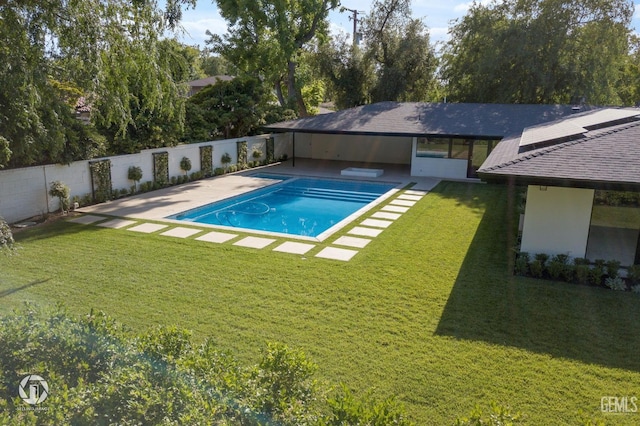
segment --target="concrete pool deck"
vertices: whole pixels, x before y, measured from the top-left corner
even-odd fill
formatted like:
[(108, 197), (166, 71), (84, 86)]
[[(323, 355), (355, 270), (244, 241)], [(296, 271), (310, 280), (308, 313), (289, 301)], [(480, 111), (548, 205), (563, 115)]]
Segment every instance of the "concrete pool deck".
[[(343, 261), (348, 261), (398, 219), (441, 181), (435, 178), (418, 178), (409, 176), (407, 167), (386, 165), (385, 175), (378, 178), (346, 177), (340, 175), (345, 162), (326, 162), (302, 161), (298, 159), (294, 168), (291, 161), (281, 164), (248, 170), (234, 174), (215, 177), (82, 208), (76, 211), (86, 214), (69, 220), (78, 224), (123, 230), (135, 233), (155, 233), (162, 236), (177, 238), (190, 238), (207, 243), (228, 244), (258, 250), (263, 249), (303, 256), (308, 252), (314, 257)], [(265, 235), (255, 236), (244, 234), (259, 234), (263, 232), (238, 229), (221, 228), (214, 225), (199, 224), (166, 219), (167, 216), (274, 184), (281, 181), (249, 176), (256, 173), (267, 173), (307, 177), (329, 178), (361, 181), (395, 183), (399, 189), (413, 183), (411, 190), (398, 190), (370, 211), (366, 211), (343, 227), (348, 235), (336, 238), (330, 236), (325, 240), (301, 242), (298, 236), (281, 236), (277, 237), (294, 240), (273, 244), (276, 240)], [(163, 222), (167, 225), (152, 224), (145, 221)]]

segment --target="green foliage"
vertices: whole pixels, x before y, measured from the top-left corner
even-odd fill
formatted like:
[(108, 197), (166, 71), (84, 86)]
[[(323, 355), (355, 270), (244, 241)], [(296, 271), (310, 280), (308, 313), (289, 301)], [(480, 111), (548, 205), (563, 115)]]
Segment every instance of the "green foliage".
[[(0, 163), (14, 167), (91, 158), (107, 153), (135, 152), (141, 147), (176, 142), (184, 119), (184, 89), (180, 84), (189, 74), (185, 56), (180, 53), (180, 44), (164, 37), (171, 26), (155, 2), (115, 0), (111, 1), (88, 0), (84, 1), (46, 2), (26, 1), (3, 3), (0, 33), (0, 63), (5, 64), (0, 70), (0, 134), (8, 144), (0, 143)], [(91, 110), (91, 120), (96, 126), (82, 124), (74, 115), (73, 106), (80, 95), (84, 95)], [(108, 144), (102, 135), (107, 135), (114, 144)], [(187, 2), (171, 0), (173, 5)], [(11, 158), (7, 164), (6, 157), (10, 152)]]
[(275, 142), (273, 137), (269, 137), (265, 142), (266, 146), (266, 162), (269, 164), (274, 162), (275, 160)]
[(640, 265), (633, 265), (627, 268), (627, 277), (632, 285), (640, 285)]
[(14, 252), (15, 248), (15, 241), (11, 229), (9, 225), (1, 215), (0, 217), (0, 252), (5, 253), (10, 253)]
[[(88, 424), (100, 419), (100, 424), (272, 424), (292, 425), (322, 423), (322, 407), (329, 404), (322, 398), (324, 394), (313, 377), (318, 367), (302, 353), (280, 344), (268, 344), (258, 365), (242, 368), (230, 353), (220, 350), (210, 338), (195, 347), (191, 341), (191, 333), (174, 327), (162, 326), (136, 336), (103, 313), (93, 313), (77, 319), (61, 307), (42, 311), (33, 304), (0, 319), (0, 400), (4, 402), (0, 419), (6, 424)], [(36, 412), (32, 417), (25, 418), (20, 408), (25, 404), (15, 395), (15, 389), (27, 371), (42, 375), (49, 385), (49, 396), (42, 404), (49, 409)], [(372, 417), (368, 411), (352, 417), (357, 424), (387, 424), (382, 422), (368, 423)], [(373, 401), (364, 400), (361, 405), (371, 407), (385, 407)], [(402, 418), (403, 412), (397, 409), (395, 416), (387, 419)], [(377, 408), (379, 419), (382, 411)]]
[(613, 278), (609, 277), (605, 279), (605, 285), (609, 288), (616, 291), (626, 291), (627, 289), (626, 283), (623, 281), (621, 277), (617, 277)]
[(605, 265), (606, 269), (606, 273), (608, 277), (613, 279), (618, 277), (619, 275), (619, 271), (621, 264), (621, 262), (616, 260), (608, 260)]
[(568, 266), (568, 255), (564, 254), (557, 254), (552, 257), (547, 269), (551, 278), (554, 280), (564, 279), (567, 274)]
[(134, 182), (138, 182), (142, 179), (143, 175), (142, 169), (138, 166), (130, 166), (128, 170), (128, 179), (134, 181)]
[(6, 167), (4, 166), (8, 163), (12, 153), (9, 147), (9, 141), (5, 138), (1, 136), (0, 137), (0, 169)]
[(524, 421), (521, 413), (512, 414), (508, 407), (501, 406), (492, 401), (490, 404), (490, 409), (485, 413), (479, 405), (476, 405), (469, 417), (456, 420), (456, 426), (481, 426), (485, 425), (490, 426), (511, 426)]
[(182, 158), (180, 162), (180, 167), (185, 173), (186, 174), (190, 171), (192, 167), (191, 160), (187, 157), (186, 156)]
[(530, 258), (529, 253), (525, 252), (519, 252), (517, 255), (514, 268), (515, 275), (526, 276), (529, 270), (528, 265), (529, 267)]
[(380, 402), (374, 401), (369, 394), (360, 399), (356, 398), (348, 388), (343, 385), (341, 391), (334, 398), (329, 398), (328, 402), (331, 409), (331, 413), (322, 424), (327, 426), (352, 425), (362, 424), (374, 426), (397, 425), (402, 425), (407, 426), (412, 424), (404, 415), (404, 407), (392, 397)]
[(110, 160), (102, 160), (100, 161), (90, 162), (90, 169), (92, 177), (93, 193), (94, 200), (99, 203), (109, 200), (112, 194), (111, 165)]
[(230, 154), (226, 153), (224, 153), (221, 157), (221, 162), (223, 165), (226, 170), (231, 162), (231, 158)]
[(154, 170), (153, 181), (156, 186), (160, 188), (166, 186), (169, 182), (169, 156), (168, 152), (161, 152), (159, 153), (153, 153), (153, 160)]
[(420, 19), (411, 19), (411, 0), (375, 0), (372, 5), (370, 14), (363, 21), (363, 32), (366, 39), (367, 55), (371, 57), (376, 64), (376, 82), (371, 91), (372, 102), (391, 101), (426, 101), (434, 91), (435, 84), (435, 72), (438, 64), (434, 50), (431, 46), (428, 29)]
[(57, 197), (59, 200), (60, 208), (63, 213), (67, 212), (69, 208), (70, 202), (70, 190), (67, 185), (60, 181), (54, 181), (50, 183), (49, 195), (53, 197)]
[(238, 142), (237, 143), (237, 157), (238, 159), (237, 164), (239, 169), (241, 170), (246, 168), (247, 167), (248, 157), (248, 153), (247, 142), (245, 141), (240, 141)]
[(261, 82), (256, 79), (238, 77), (230, 81), (219, 81), (215, 84), (205, 88), (188, 99), (186, 107), (187, 113), (184, 140), (192, 142), (197, 142), (246, 136), (256, 133), (259, 127), (264, 123), (267, 101), (266, 92)]
[[(475, 2), (465, 16), (456, 21), (450, 31), (451, 37), (444, 50), (443, 56), (442, 77), (448, 84), (449, 98), (457, 102), (538, 103), (586, 103), (598, 105), (621, 103), (618, 86), (628, 55), (628, 39), (634, 3), (626, 0), (603, 1), (595, 0), (568, 3), (560, 0), (485, 2)], [(593, 50), (594, 44), (602, 47)]]
[(205, 177), (209, 177), (213, 175), (213, 146), (209, 145), (205, 146), (200, 146), (200, 168), (203, 173)]
[[(305, 47), (317, 37), (323, 38), (329, 32), (327, 19), (329, 11), (336, 8), (340, 2), (336, 0), (272, 0), (261, 3), (245, 0), (217, 0), (218, 9), (222, 17), (229, 23), (228, 32), (222, 37), (211, 34), (211, 43), (215, 51), (237, 66), (242, 71), (254, 76), (261, 76), (272, 87), (276, 88), (281, 106), (293, 106), (302, 117), (308, 114), (301, 92), (301, 85), (297, 83), (299, 59)], [(287, 100), (282, 94), (282, 84), (286, 81)]]

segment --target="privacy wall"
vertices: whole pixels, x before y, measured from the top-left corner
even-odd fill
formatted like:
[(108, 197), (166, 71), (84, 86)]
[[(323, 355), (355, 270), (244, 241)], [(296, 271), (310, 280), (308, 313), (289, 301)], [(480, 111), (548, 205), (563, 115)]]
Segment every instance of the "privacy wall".
[(285, 134), (274, 134), (226, 140), (213, 141), (146, 150), (136, 154), (115, 156), (83, 161), (74, 162), (69, 165), (49, 165), (7, 170), (0, 170), (0, 215), (11, 223), (60, 209), (58, 200), (48, 195), (50, 183), (59, 180), (69, 186), (71, 197), (78, 196), (82, 197), (92, 192), (90, 164), (97, 161), (110, 160), (111, 166), (111, 180), (113, 189), (129, 189), (134, 183), (128, 179), (128, 171), (131, 166), (140, 167), (143, 173), (141, 182), (153, 181), (153, 153), (168, 153), (168, 162), (169, 176), (177, 176), (185, 174), (180, 168), (180, 161), (184, 156), (191, 160), (192, 167), (189, 173), (201, 171), (200, 147), (209, 146), (213, 148), (212, 158), (213, 168), (222, 167), (221, 157), (226, 153), (231, 157), (231, 164), (237, 163), (237, 144), (241, 141), (247, 141), (248, 160), (253, 162), (252, 152), (256, 149), (262, 153), (260, 160), (265, 159), (267, 151), (266, 143), (268, 138), (274, 137), (274, 158), (278, 159), (285, 155), (292, 156), (290, 136)]

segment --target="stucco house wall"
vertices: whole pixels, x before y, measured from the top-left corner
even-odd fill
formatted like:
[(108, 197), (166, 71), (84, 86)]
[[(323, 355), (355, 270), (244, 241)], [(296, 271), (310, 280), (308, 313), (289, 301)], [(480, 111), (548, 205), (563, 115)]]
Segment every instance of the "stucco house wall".
[(594, 189), (550, 187), (531, 185), (528, 188), (521, 247), (521, 251), (530, 253), (567, 254), (572, 257), (585, 257), (589, 232), (594, 195)]

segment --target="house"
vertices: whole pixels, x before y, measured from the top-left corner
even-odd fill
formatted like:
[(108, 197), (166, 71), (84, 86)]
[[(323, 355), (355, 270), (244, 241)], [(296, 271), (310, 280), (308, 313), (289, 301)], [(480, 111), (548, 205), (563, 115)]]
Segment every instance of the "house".
[(216, 75), (218, 76), (213, 76), (188, 82), (189, 88), (188, 97), (192, 96), (207, 86), (215, 84), (220, 81), (231, 81), (234, 77), (226, 75)]
[(623, 265), (640, 264), (640, 110), (606, 108), (574, 115), (554, 122), (525, 128), (521, 133), (506, 138), (499, 143), (478, 171), (479, 177), (486, 182), (513, 183), (528, 186), (522, 229), (521, 250), (529, 253), (566, 254), (572, 257), (585, 257), (589, 259), (619, 260)]
[(347, 161), (365, 163), (402, 165), (408, 167), (412, 176), (424, 176), (455, 179), (477, 178), (477, 171), (499, 141), (506, 137), (519, 134), (526, 127), (555, 120), (570, 115), (574, 112), (571, 106), (543, 105), (525, 105), (381, 102), (340, 111), (266, 126), (266, 131), (290, 133), (292, 141), (294, 158)]

